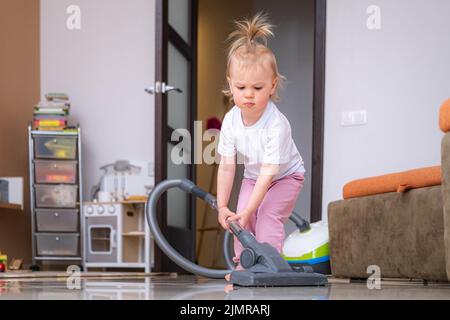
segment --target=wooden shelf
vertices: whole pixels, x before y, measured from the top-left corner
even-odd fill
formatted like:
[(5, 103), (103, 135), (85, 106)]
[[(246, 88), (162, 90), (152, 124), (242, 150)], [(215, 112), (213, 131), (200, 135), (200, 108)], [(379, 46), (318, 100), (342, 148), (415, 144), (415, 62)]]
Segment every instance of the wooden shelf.
[(23, 210), (22, 206), (18, 204), (14, 204), (8, 203), (0, 202), (0, 208), (2, 209), (6, 209), (17, 210), (22, 211)]
[(145, 232), (143, 231), (138, 231), (136, 232), (132, 232), (122, 233), (123, 236), (145, 236)]
[(124, 200), (120, 202), (123, 204), (146, 204), (147, 200)]

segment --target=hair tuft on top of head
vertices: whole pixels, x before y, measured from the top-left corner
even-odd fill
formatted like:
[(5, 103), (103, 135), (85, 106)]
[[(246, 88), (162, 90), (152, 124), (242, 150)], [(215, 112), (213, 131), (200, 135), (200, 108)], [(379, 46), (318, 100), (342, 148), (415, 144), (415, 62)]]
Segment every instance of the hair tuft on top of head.
[(250, 52), (254, 52), (254, 51), (258, 45), (262, 45), (267, 47), (267, 39), (274, 35), (272, 31), (273, 25), (269, 24), (269, 19), (267, 14), (263, 12), (260, 12), (251, 19), (236, 21), (235, 20), (236, 30), (229, 35), (228, 40), (233, 42), (232, 43), (229, 50), (229, 57), (233, 55), (239, 48), (244, 47)]

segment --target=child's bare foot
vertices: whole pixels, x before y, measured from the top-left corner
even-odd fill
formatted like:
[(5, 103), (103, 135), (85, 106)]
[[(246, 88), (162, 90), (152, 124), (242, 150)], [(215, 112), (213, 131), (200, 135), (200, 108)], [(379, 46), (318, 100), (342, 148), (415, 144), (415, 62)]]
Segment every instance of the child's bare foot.
[[(236, 268), (235, 267), (235, 271), (241, 271), (245, 269), (240, 265), (242, 264), (238, 264)], [(232, 281), (231, 280), (231, 274), (232, 273), (228, 274), (225, 276), (225, 280), (228, 282)]]
[(234, 290), (234, 288), (233, 284), (229, 284), (225, 286), (224, 291), (226, 293), (228, 293)]

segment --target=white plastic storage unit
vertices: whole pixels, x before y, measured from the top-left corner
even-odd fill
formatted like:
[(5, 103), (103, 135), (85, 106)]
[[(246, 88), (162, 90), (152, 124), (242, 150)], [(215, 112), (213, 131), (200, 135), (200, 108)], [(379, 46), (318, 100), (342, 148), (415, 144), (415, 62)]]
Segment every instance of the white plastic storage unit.
[(82, 194), (81, 135), (80, 128), (63, 131), (41, 131), (33, 130), (29, 124), (29, 154), (31, 217), (32, 243), (32, 268), (36, 270), (46, 260), (49, 264), (56, 263), (68, 265), (77, 265), (84, 269), (82, 229), (84, 231), (84, 221), (80, 207), (82, 200)]

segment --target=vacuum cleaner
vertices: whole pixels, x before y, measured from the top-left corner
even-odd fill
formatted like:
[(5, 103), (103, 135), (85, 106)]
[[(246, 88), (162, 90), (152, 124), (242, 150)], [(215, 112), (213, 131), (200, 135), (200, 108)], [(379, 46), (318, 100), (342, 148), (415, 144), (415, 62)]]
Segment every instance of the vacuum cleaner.
[[(324, 274), (331, 274), (331, 270), (329, 250), (329, 244), (328, 225), (326, 221), (321, 221), (311, 224), (293, 211), (289, 219), (296, 225), (297, 230), (293, 232), (285, 239), (281, 255), (289, 264), (294, 269), (300, 269), (304, 267), (308, 267), (312, 268), (314, 272)], [(232, 258), (232, 254), (229, 249), (231, 247), (232, 233), (225, 233), (223, 242), (224, 244), (223, 251), (224, 253), (226, 266), (231, 269), (235, 266)]]
[[(146, 208), (147, 220), (152, 234), (155, 241), (161, 250), (176, 264), (187, 271), (198, 275), (210, 278), (224, 278), (226, 274), (231, 274), (231, 283), (235, 285), (249, 287), (270, 286), (319, 286), (327, 284), (327, 277), (323, 274), (316, 273), (311, 266), (300, 266), (293, 268), (278, 252), (275, 248), (266, 243), (259, 243), (251, 233), (241, 227), (237, 222), (230, 222), (230, 229), (234, 236), (240, 241), (244, 248), (240, 257), (240, 262), (244, 270), (223, 270), (211, 269), (197, 265), (184, 257), (172, 247), (162, 233), (159, 227), (156, 210), (158, 201), (162, 194), (168, 190), (174, 188), (178, 188), (185, 192), (193, 194), (208, 203), (213, 209), (217, 211), (217, 202), (214, 196), (206, 192), (197, 186), (191, 181), (186, 179), (164, 180), (156, 186), (151, 193), (147, 201)], [(228, 245), (225, 240), (224, 246)]]

